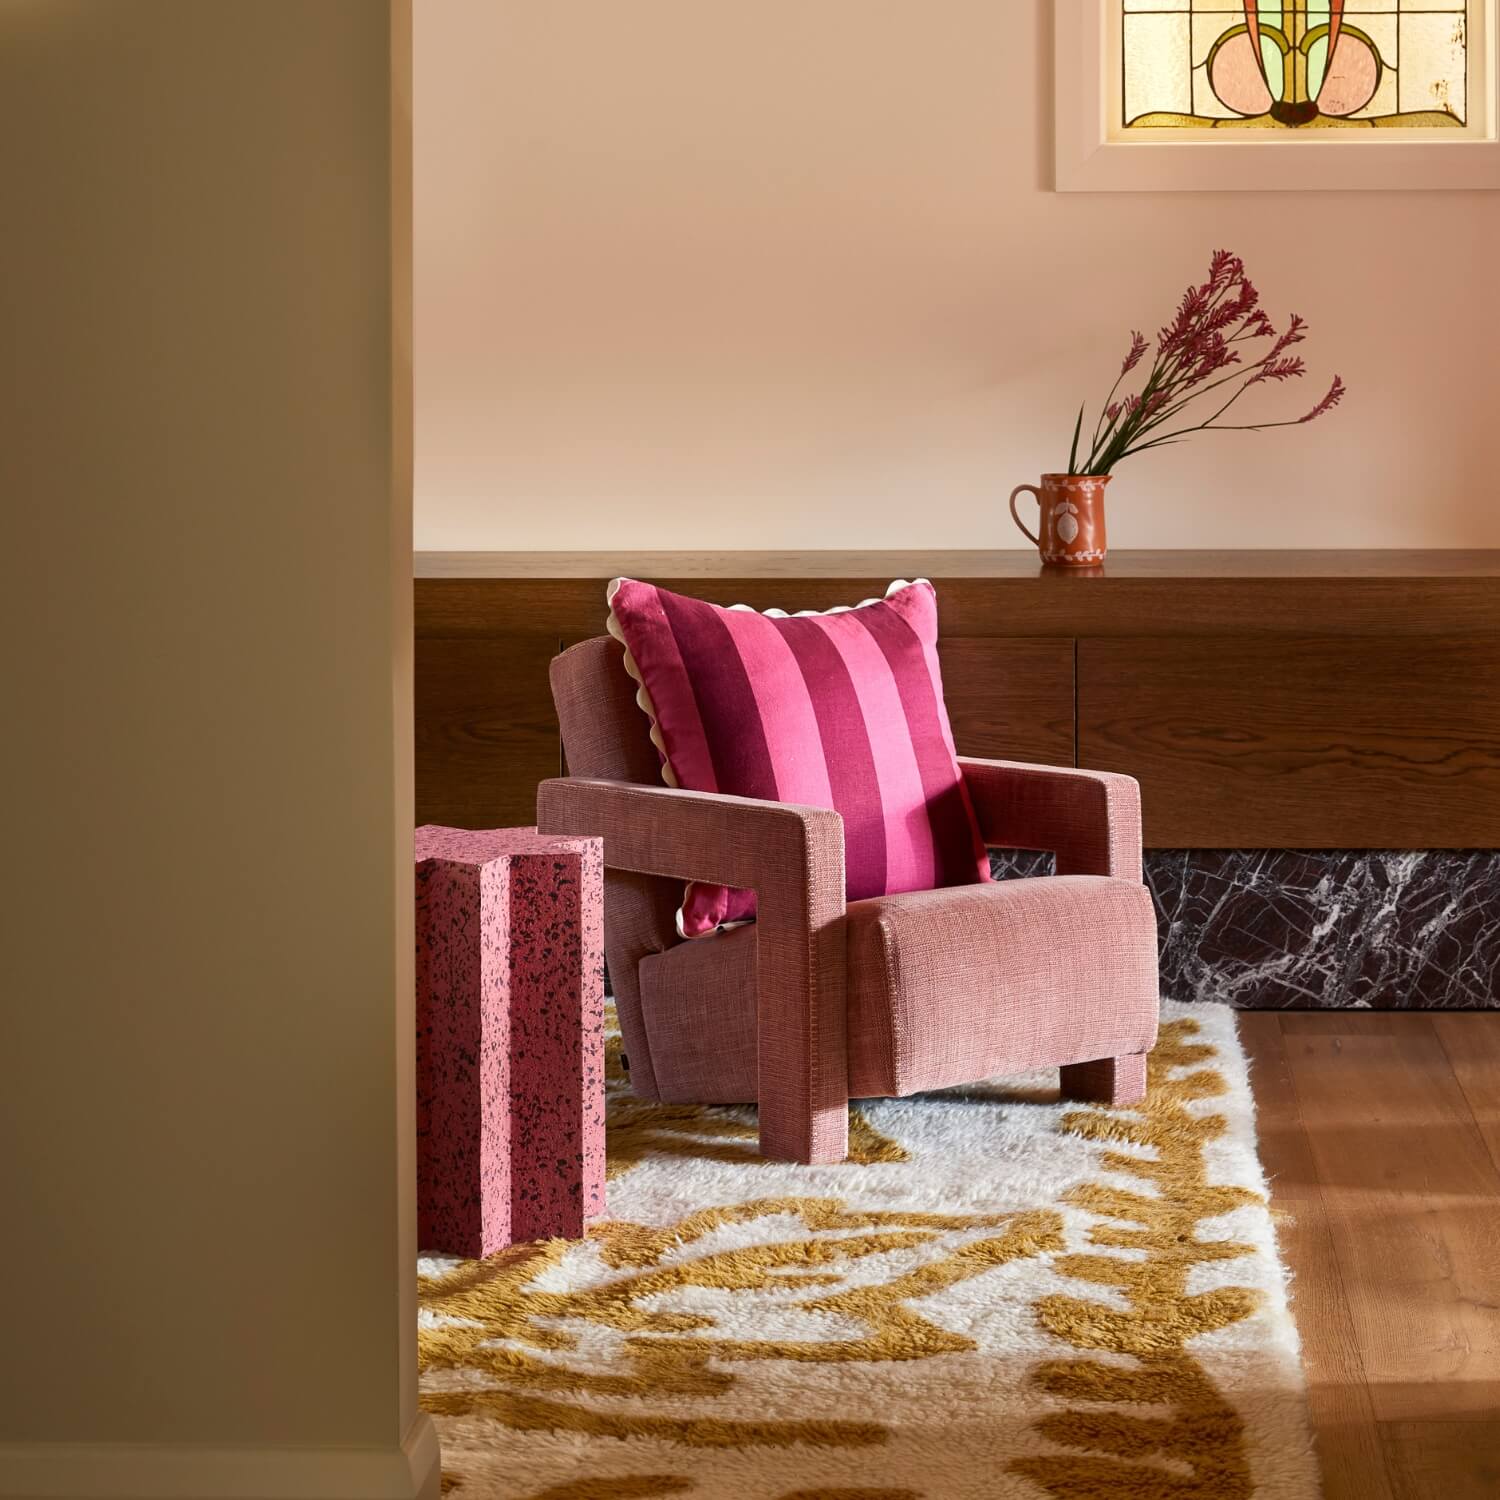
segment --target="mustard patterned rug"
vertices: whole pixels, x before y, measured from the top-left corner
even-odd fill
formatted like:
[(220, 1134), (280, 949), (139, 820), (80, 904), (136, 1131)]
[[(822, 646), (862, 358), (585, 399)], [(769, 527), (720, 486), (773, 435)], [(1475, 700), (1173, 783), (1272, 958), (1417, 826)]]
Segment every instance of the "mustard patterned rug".
[(1252, 1097), (1231, 1011), (1167, 1005), (1145, 1105), (1121, 1111), (1057, 1103), (1055, 1073), (895, 1101), (866, 1101), (853, 1110), (850, 1161), (827, 1168), (765, 1162), (755, 1154), (753, 1110), (645, 1104), (632, 1098), (611, 1055), (610, 1214), (582, 1241), (525, 1245), (479, 1263), (425, 1256), (420, 1266), (422, 1403), (440, 1427), (445, 1491), (459, 1500), (602, 1500), (678, 1496), (701, 1500), (1252, 1500), (1312, 1500), (1319, 1492), (1297, 1344), (1255, 1144)]

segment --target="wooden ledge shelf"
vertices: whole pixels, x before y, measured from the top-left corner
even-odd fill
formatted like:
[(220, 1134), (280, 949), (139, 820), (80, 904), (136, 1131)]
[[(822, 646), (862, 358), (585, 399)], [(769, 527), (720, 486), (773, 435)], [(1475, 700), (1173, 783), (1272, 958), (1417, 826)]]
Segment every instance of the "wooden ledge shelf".
[(818, 610), (882, 594), (892, 578), (930, 577), (938, 587), (945, 687), (956, 740), (965, 753), (1123, 770), (1142, 780), (1148, 845), (1158, 848), (1500, 848), (1500, 551), (1119, 551), (1098, 571), (1043, 570), (1029, 550), (418, 554), (415, 589), (418, 819), (470, 827), (530, 822), (536, 782), (557, 772), (560, 755), (546, 664), (562, 646), (603, 632), (605, 582), (626, 573), (728, 604)]
[(811, 579), (925, 577), (936, 579), (1023, 579), (1070, 584), (1101, 576), (1109, 580), (1298, 579), (1413, 579), (1500, 578), (1500, 550), (1124, 550), (1111, 552), (1101, 573), (1042, 568), (1033, 549), (886, 551), (882, 550), (578, 552), (417, 552), (414, 575), (419, 579), (609, 579), (620, 575), (685, 579)]

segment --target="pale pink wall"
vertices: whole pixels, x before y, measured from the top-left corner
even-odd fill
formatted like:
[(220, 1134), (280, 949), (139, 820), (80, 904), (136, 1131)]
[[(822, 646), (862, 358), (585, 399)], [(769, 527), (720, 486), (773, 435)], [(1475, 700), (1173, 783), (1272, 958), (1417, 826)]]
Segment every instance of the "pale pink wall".
[(1299, 414), (1337, 369), (1352, 388), (1343, 408), (1314, 428), (1215, 438), (1130, 461), (1113, 484), (1110, 537), (1116, 546), (1500, 546), (1494, 456), (1500, 428), (1500, 193), (1056, 195), (1048, 190), (1052, 96), (1050, 0), (423, 0), (416, 15), (416, 457), (418, 549), (478, 548), (1010, 545), (1021, 541), (1003, 510), (1010, 485), (1064, 464), (1073, 410), (1108, 385), (1132, 322), (1153, 328), (1217, 244), (1244, 254), (1273, 312), (1308, 315), (1313, 376), (1300, 389), (1267, 394), (1265, 409)]

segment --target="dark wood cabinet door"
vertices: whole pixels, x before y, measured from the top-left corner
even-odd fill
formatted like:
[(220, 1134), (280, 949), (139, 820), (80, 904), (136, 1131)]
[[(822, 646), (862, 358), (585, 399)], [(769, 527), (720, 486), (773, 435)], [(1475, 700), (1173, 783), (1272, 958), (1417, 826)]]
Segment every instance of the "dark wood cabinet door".
[(1079, 764), (1130, 773), (1142, 782), (1146, 840), (1151, 847), (1463, 848), (1500, 846), (1500, 634), (1457, 636), (1224, 636), (1081, 639), (1077, 667)]
[(1071, 639), (1048, 638), (958, 637), (940, 639), (939, 650), (945, 698), (958, 753), (970, 756), (1066, 766), (1074, 765), (1074, 647)]
[(414, 642), (416, 821), (468, 828), (534, 825), (536, 785), (560, 772), (560, 739), (548, 681), (548, 665), (559, 649), (559, 639), (538, 635), (418, 637)]

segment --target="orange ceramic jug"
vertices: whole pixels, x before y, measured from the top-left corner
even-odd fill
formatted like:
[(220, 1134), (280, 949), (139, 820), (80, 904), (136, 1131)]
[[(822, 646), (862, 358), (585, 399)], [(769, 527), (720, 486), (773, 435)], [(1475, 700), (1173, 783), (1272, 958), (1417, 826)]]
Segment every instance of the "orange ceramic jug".
[[(1041, 476), (1040, 487), (1027, 484), (1017, 486), (1010, 496), (1010, 511), (1019, 528), (1037, 545), (1044, 564), (1067, 566), (1095, 566), (1102, 562), (1106, 553), (1104, 492), (1111, 476), (1048, 474)], [(1026, 491), (1035, 496), (1040, 507), (1039, 535), (1033, 533), (1020, 518), (1016, 506), (1017, 496)]]

